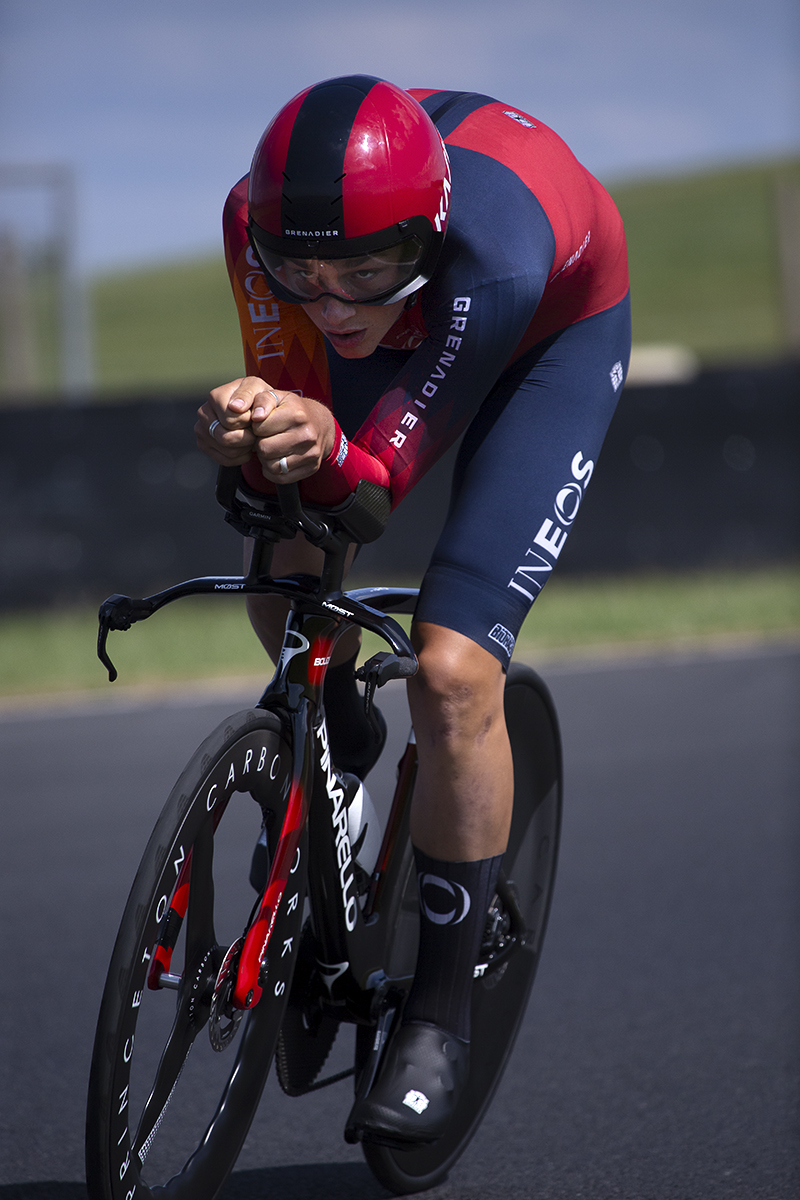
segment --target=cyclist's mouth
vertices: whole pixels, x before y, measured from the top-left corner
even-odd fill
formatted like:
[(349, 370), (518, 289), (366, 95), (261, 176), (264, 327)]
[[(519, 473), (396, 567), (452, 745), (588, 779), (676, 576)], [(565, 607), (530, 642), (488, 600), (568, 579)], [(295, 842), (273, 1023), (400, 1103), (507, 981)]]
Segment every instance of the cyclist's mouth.
[(325, 335), (336, 349), (343, 348), (356, 347), (360, 345), (366, 334), (366, 328), (343, 331), (324, 330)]

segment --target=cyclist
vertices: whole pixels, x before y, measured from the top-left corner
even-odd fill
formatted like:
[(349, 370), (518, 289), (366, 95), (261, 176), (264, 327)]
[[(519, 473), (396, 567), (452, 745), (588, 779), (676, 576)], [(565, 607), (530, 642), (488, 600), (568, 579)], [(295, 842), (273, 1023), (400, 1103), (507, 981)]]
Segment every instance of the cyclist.
[[(468, 1070), (471, 983), (511, 817), (514, 778), (502, 707), (504, 676), (520, 626), (558, 559), (589, 481), (627, 370), (630, 330), (626, 249), (621, 219), (608, 195), (542, 121), (484, 95), (431, 90), (406, 91), (371, 76), (348, 76), (307, 88), (280, 110), (258, 143), (249, 175), (232, 189), (224, 214), (226, 258), (240, 317), (247, 375), (215, 389), (198, 414), (197, 443), (219, 464), (240, 466), (249, 485), (268, 492), (279, 482), (299, 482), (305, 500), (336, 505), (364, 478), (390, 488), (393, 507), (462, 432), (449, 512), (421, 588), (412, 634), (420, 665), (407, 690), (418, 745), (419, 771), (411, 819), (420, 891), (420, 947), (415, 981), (375, 1086), (350, 1115), (346, 1135), (406, 1146), (439, 1138), (456, 1104)], [(326, 677), (325, 696), (335, 760), (364, 777), (379, 753), (352, 678), (356, 644), (343, 638)], [(285, 610), (276, 598), (250, 597), (249, 610), (256, 631), (274, 658), (281, 643)], [(276, 552), (275, 571), (318, 571), (319, 553), (299, 537)]]

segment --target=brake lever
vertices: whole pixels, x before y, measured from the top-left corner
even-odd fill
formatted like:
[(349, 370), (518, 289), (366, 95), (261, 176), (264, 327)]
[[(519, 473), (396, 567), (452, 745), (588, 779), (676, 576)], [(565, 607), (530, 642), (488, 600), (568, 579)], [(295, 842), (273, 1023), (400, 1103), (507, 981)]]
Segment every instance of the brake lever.
[(373, 702), (375, 690), (392, 679), (409, 678), (417, 672), (418, 662), (416, 658), (396, 655), (388, 652), (379, 652), (373, 656), (354, 672), (356, 678), (365, 684), (364, 702), (365, 713), (378, 737), (381, 732), (374, 714)]
[(108, 634), (111, 630), (126, 631), (137, 621), (149, 617), (156, 610), (151, 600), (135, 599), (119, 594), (114, 594), (106, 599), (100, 607), (98, 617), (99, 623), (97, 645), (97, 656), (108, 671), (109, 681), (114, 682), (119, 676), (107, 652), (107, 642)]

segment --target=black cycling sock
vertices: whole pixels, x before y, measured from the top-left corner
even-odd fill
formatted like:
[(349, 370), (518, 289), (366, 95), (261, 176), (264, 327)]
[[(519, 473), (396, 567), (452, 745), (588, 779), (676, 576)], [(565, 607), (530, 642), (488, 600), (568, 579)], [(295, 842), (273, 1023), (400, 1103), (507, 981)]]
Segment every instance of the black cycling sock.
[(415, 847), (420, 905), (420, 938), (416, 974), (403, 1014), (403, 1022), (424, 1021), (436, 1025), (464, 1041), (469, 1041), (472, 981), (502, 856), (466, 862), (448, 862), (430, 858)]
[[(363, 779), (378, 757), (383, 741), (376, 738), (372, 725), (366, 715), (363, 698), (359, 692), (354, 675), (357, 655), (337, 666), (328, 668), (324, 685), (324, 700), (331, 753), (334, 765), (342, 771), (349, 771)], [(375, 708), (379, 721), (385, 729), (380, 711)]]

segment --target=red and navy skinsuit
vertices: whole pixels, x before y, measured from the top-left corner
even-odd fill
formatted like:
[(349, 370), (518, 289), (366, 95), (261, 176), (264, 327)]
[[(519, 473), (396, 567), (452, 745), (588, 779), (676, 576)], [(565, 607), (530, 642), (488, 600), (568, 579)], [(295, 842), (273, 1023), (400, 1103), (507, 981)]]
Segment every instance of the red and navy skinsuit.
[[(533, 117), (483, 95), (412, 89), (444, 137), (453, 170), (449, 228), (433, 280), (419, 292), (374, 354), (364, 359), (342, 360), (300, 307), (275, 300), (247, 242), (247, 178), (232, 190), (224, 212), (226, 257), (240, 316), (247, 373), (329, 404), (337, 421), (337, 437), (331, 456), (301, 488), (306, 499), (333, 504), (345, 499), (362, 477), (390, 487), (394, 506), (464, 430), (449, 514), (422, 588), (416, 618), (458, 630), (508, 663), (520, 624), (555, 564), (588, 483), (626, 373), (630, 348), (627, 259), (622, 221), (610, 197), (555, 133)], [(255, 458), (243, 470), (251, 485), (271, 491)]]

